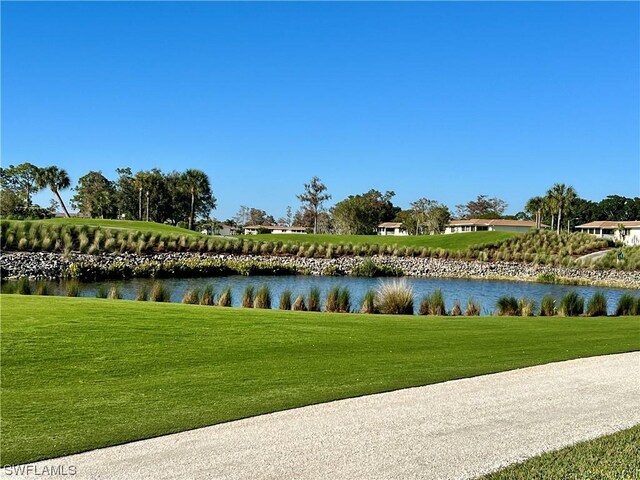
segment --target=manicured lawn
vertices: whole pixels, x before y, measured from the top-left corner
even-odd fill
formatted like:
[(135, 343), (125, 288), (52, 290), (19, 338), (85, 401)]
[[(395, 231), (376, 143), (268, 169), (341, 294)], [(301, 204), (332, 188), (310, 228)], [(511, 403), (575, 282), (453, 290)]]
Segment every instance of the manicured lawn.
[(41, 222), (46, 224), (67, 225), (72, 225), (76, 226), (85, 225), (95, 227), (130, 230), (145, 232), (151, 232), (159, 234), (190, 235), (196, 235), (200, 236), (198, 232), (192, 231), (184, 228), (180, 228), (169, 225), (152, 222), (124, 220), (106, 219), (80, 218), (54, 218), (50, 219), (33, 221), (30, 223)]
[(520, 464), (516, 464), (498, 472), (483, 477), (484, 480), (579, 479), (608, 480), (636, 479), (640, 478), (640, 425), (633, 428), (607, 436), (532, 458)]
[(574, 358), (640, 349), (640, 317), (612, 318), (447, 318), (375, 316), (243, 309), (77, 298), (1, 295), (2, 344), (1, 396), (2, 464), (14, 464), (67, 454), (298, 406)]
[(445, 235), (393, 236), (361, 235), (350, 235), (276, 234), (243, 235), (239, 238), (277, 242), (304, 243), (332, 244), (336, 245), (352, 243), (354, 245), (367, 244), (390, 245), (396, 244), (400, 247), (406, 246), (434, 248), (441, 248), (447, 250), (461, 250), (474, 246), (497, 242), (520, 235), (518, 233), (508, 232), (471, 232), (465, 233)]

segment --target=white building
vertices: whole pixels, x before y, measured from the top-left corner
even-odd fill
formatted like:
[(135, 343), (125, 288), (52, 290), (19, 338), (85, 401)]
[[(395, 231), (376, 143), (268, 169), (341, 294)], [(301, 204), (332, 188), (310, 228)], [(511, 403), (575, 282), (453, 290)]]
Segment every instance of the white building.
[(454, 220), (449, 222), (445, 229), (445, 234), (472, 232), (483, 231), (505, 231), (525, 233), (536, 227), (536, 221), (516, 220), (492, 219), (468, 219), (466, 220)]
[(640, 245), (640, 221), (596, 221), (576, 226), (576, 229), (584, 233), (588, 233), (597, 237), (611, 240), (620, 241), (627, 245), (634, 246)]
[(262, 230), (268, 230), (274, 234), (307, 234), (307, 228), (298, 226), (275, 226), (255, 225), (251, 225), (244, 228), (244, 235), (254, 234), (258, 234)]
[(403, 236), (408, 235), (407, 230), (402, 227), (402, 223), (392, 222), (385, 222), (377, 225), (377, 235), (381, 235), (385, 236), (388, 235), (399, 236)]

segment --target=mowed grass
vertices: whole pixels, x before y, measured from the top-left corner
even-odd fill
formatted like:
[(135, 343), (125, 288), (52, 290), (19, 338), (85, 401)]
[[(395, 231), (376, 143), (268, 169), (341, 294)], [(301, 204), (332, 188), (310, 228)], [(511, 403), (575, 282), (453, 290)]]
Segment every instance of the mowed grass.
[(358, 245), (365, 244), (392, 245), (396, 244), (400, 247), (411, 247), (453, 250), (463, 250), (469, 247), (495, 243), (520, 235), (513, 232), (471, 232), (458, 234), (438, 235), (385, 236), (379, 235), (354, 235), (274, 234), (242, 235), (238, 238), (253, 240), (288, 242), (294, 244), (308, 243), (329, 244), (349, 244)]
[(147, 232), (151, 232), (156, 234), (201, 236), (198, 232), (165, 224), (153, 222), (125, 220), (85, 218), (51, 218), (53, 219), (35, 220), (30, 220), (29, 223), (37, 223), (61, 225), (97, 227), (121, 230)]
[(532, 458), (522, 463), (514, 465), (495, 473), (484, 476), (483, 480), (583, 479), (613, 480), (632, 479), (640, 479), (640, 424), (638, 426), (616, 433)]
[(78, 298), (2, 295), (1, 445), (3, 465), (33, 461), (241, 418), (320, 402), (467, 377), (574, 358), (640, 349), (640, 317), (596, 318), (476, 318), (411, 317), (260, 310)]

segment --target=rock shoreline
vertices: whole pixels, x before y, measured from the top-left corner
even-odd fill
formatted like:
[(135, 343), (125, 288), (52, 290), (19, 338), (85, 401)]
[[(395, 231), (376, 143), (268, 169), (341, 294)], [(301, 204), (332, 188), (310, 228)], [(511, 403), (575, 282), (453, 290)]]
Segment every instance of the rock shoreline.
[[(349, 275), (353, 268), (365, 261), (364, 257), (314, 258), (191, 253), (164, 253), (151, 255), (121, 254), (92, 255), (76, 253), (64, 254), (44, 252), (3, 252), (0, 256), (0, 270), (4, 279), (13, 279), (21, 277), (29, 277), (33, 279), (60, 279), (72, 264), (87, 264), (106, 268), (117, 262), (124, 262), (133, 266), (153, 262), (191, 261), (195, 260), (246, 261), (258, 264), (280, 265), (304, 274), (317, 275)], [(597, 270), (508, 262), (488, 262), (410, 257), (375, 256), (372, 259), (379, 264), (400, 269), (407, 276), (433, 278), (499, 279), (525, 281), (537, 281), (540, 275), (554, 276), (561, 283), (567, 283), (616, 286), (627, 288), (640, 288), (640, 272), (608, 270)]]

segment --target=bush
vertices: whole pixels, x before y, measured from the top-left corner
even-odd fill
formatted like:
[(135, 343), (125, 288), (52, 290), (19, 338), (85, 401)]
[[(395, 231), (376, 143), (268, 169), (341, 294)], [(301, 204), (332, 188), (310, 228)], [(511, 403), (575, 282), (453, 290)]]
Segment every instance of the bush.
[(587, 315), (592, 317), (597, 316), (607, 316), (607, 312), (608, 308), (606, 296), (602, 292), (598, 291), (589, 299), (587, 306)]
[(402, 270), (400, 269), (385, 265), (380, 265), (378, 264), (370, 258), (366, 258), (360, 263), (354, 266), (351, 272), (351, 276), (358, 277), (371, 277), (394, 276), (402, 276)]
[(376, 308), (375, 306), (376, 302), (376, 298), (375, 291), (371, 289), (368, 289), (363, 298), (362, 305), (359, 313), (368, 314), (372, 314), (376, 313)]
[(634, 315), (636, 308), (636, 300), (631, 294), (625, 293), (619, 298), (615, 312), (615, 315), (620, 316), (625, 316)]
[(532, 299), (526, 298), (522, 298), (518, 303), (519, 311), (522, 316), (533, 316), (535, 312), (535, 303)]
[(467, 306), (465, 312), (465, 316), (479, 316), (481, 312), (481, 308), (479, 304), (472, 298), (471, 297), (468, 301)]
[(202, 294), (200, 298), (200, 304), (210, 306), (214, 305), (214, 296), (213, 287), (211, 284), (207, 284), (204, 288)]
[(254, 301), (254, 308), (261, 309), (271, 309), (271, 294), (268, 285), (264, 284), (257, 290)]
[(350, 299), (351, 297), (349, 289), (347, 287), (343, 287), (340, 291), (338, 299), (339, 312), (344, 313), (349, 313), (351, 309)]
[(424, 295), (420, 303), (419, 310), (419, 315), (429, 315), (430, 310), (429, 299), (429, 295)]
[(147, 285), (139, 285), (136, 294), (136, 301), (147, 301), (149, 296), (149, 292), (147, 287), (145, 286)]
[(442, 316), (447, 315), (443, 294), (441, 289), (437, 289), (428, 296), (429, 309), (429, 314), (432, 315)]
[(69, 297), (78, 297), (80, 293), (80, 289), (79, 282), (75, 280), (70, 280), (65, 283), (65, 295)]
[(223, 307), (231, 307), (232, 303), (232, 292), (230, 287), (226, 287), (221, 293), (218, 299), (217, 304), (218, 306)]
[(325, 310), (328, 312), (339, 312), (339, 301), (340, 287), (336, 286), (331, 288), (328, 292), (326, 301)]
[(584, 311), (584, 299), (575, 292), (570, 292), (565, 295), (561, 300), (559, 308), (559, 315), (567, 317), (570, 316), (577, 316), (581, 315)]
[(112, 286), (109, 292), (108, 298), (114, 300), (120, 299), (122, 298), (121, 289), (117, 286), (113, 285), (115, 286)]
[(95, 293), (96, 298), (108, 298), (109, 292), (107, 289), (107, 287), (103, 285), (100, 285), (96, 290), (96, 295)]
[(496, 304), (498, 315), (503, 316), (520, 316), (519, 302), (515, 297), (511, 296), (504, 296), (499, 298)]
[(150, 296), (150, 300), (154, 302), (170, 302), (170, 290), (161, 282), (155, 281), (151, 288)]
[(540, 311), (540, 316), (555, 316), (557, 312), (556, 309), (556, 302), (555, 298), (551, 295), (547, 294), (543, 298), (541, 302)]
[(404, 279), (381, 282), (376, 292), (376, 310), (384, 314), (398, 314), (409, 315), (413, 314), (414, 303), (413, 296), (413, 290)]
[(459, 301), (457, 300), (455, 300), (451, 312), (451, 316), (461, 316), (462, 314), (461, 306)]
[(299, 295), (295, 300), (292, 306), (292, 310), (297, 311), (306, 311), (306, 306), (303, 295)]
[(291, 292), (288, 290), (286, 290), (281, 293), (279, 303), (279, 309), (282, 310), (291, 310), (292, 308), (291, 297)]
[(246, 286), (242, 296), (241, 305), (244, 308), (253, 308), (253, 303), (254, 287), (250, 285), (249, 285), (247, 286)]
[(316, 287), (312, 287), (309, 292), (307, 305), (308, 311), (321, 311), (321, 302), (320, 295), (321, 297), (320, 289)]
[(14, 293), (22, 295), (32, 295), (32, 289), (30, 280), (26, 277), (20, 277), (15, 284), (15, 288)]
[(200, 300), (199, 291), (197, 288), (192, 288), (187, 290), (186, 290), (183, 296), (182, 301), (183, 304), (198, 304)]
[(53, 294), (53, 292), (49, 282), (41, 280), (37, 282), (36, 281), (35, 290), (35, 295), (48, 296)]

